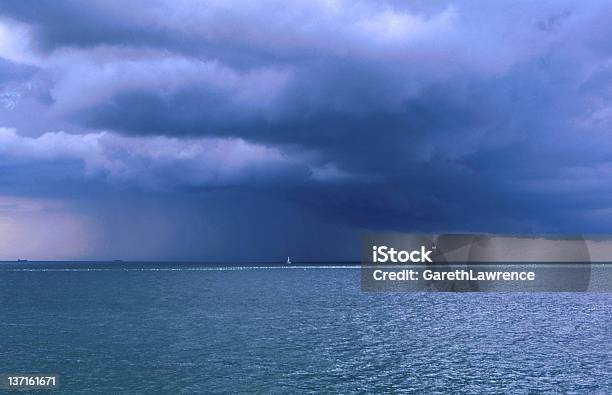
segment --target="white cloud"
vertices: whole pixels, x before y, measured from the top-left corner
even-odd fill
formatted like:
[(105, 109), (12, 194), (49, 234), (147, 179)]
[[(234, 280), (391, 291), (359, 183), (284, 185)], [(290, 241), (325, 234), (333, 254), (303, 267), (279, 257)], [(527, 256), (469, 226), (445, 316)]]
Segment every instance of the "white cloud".
[(69, 178), (82, 177), (90, 178), (103, 176), (112, 182), (127, 182), (153, 188), (163, 188), (177, 185), (212, 186), (274, 182), (285, 178), (289, 183), (292, 179), (326, 181), (338, 178), (347, 178), (346, 174), (332, 164), (319, 167), (315, 155), (304, 153), (294, 156), (278, 148), (250, 143), (241, 139), (202, 138), (182, 139), (166, 137), (127, 137), (108, 132), (75, 135), (62, 132), (49, 132), (36, 137), (21, 136), (12, 128), (0, 128), (0, 164), (20, 166), (26, 164), (60, 163), (64, 161), (76, 161), (83, 164), (83, 174), (74, 174), (74, 168), (70, 168), (71, 173), (65, 175)]
[(17, 63), (26, 63), (33, 64), (39, 62), (39, 57), (32, 53), (30, 46), (31, 44), (29, 27), (11, 20), (12, 23), (0, 22), (0, 57), (10, 60)]

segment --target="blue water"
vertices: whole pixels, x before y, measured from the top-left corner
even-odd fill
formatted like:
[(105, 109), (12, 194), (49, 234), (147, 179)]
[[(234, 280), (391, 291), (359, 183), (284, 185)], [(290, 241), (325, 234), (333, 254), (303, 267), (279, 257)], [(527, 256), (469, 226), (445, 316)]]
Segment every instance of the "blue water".
[(132, 267), (89, 271), (93, 264), (43, 270), (21, 271), (0, 266), (0, 372), (59, 372), (62, 393), (262, 393), (334, 392), (339, 393), (404, 392), (421, 393), (612, 393), (612, 294), (527, 294), (459, 293), (365, 294), (359, 290), (359, 270), (354, 268), (288, 268), (203, 270), (176, 265)]

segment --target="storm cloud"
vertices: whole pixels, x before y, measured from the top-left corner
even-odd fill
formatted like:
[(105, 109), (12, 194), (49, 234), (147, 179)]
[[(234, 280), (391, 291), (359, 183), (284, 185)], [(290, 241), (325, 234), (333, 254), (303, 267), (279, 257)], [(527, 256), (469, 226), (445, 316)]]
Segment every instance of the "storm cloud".
[[(108, 196), (126, 205), (134, 215), (148, 204), (157, 208), (141, 215), (164, 218), (157, 225), (172, 223), (180, 229), (130, 240), (140, 227), (131, 223), (127, 244), (168, 246), (158, 257), (273, 259), (287, 251), (312, 259), (357, 257), (357, 235), (370, 230), (529, 233), (594, 233), (610, 231), (612, 155), (610, 102), (612, 75), (611, 6), (598, 2), (559, 1), (502, 3), (451, 1), (377, 2), (371, 1), (244, 2), (134, 1), (50, 2), (4, 1), (0, 7), (0, 193), (9, 196), (63, 199), (73, 212), (90, 221), (91, 234), (103, 234), (85, 256), (98, 256), (101, 250), (126, 254), (123, 242), (108, 236), (125, 222), (101, 220), (99, 212), (118, 212), (109, 206)], [(243, 252), (222, 254), (223, 241), (239, 233), (245, 245)], [(203, 242), (184, 246), (173, 235), (178, 233)], [(217, 232), (215, 253), (206, 253), (210, 232)], [(236, 209), (257, 221), (230, 221)], [(194, 218), (210, 218), (206, 233)]]

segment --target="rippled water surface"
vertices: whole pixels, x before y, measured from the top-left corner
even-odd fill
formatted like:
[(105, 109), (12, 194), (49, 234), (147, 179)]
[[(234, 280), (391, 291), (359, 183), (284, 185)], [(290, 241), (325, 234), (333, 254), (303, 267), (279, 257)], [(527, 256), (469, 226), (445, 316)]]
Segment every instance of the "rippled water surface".
[(288, 393), (313, 391), (347, 393), (359, 392), (470, 393), (514, 392), (587, 393), (612, 394), (612, 294), (529, 294), (457, 293), (365, 294), (359, 290), (359, 270), (354, 268), (285, 268), (212, 270), (166, 265), (160, 271), (151, 266), (112, 270), (84, 270), (92, 267), (84, 265), (55, 270), (0, 270), (0, 372), (59, 372), (62, 392), (130, 393), (263, 392)]

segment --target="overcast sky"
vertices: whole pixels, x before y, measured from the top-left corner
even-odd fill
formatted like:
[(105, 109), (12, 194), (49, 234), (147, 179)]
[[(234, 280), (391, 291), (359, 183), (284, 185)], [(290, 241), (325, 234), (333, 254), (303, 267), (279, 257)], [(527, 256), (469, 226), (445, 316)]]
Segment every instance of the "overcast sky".
[(612, 4), (598, 1), (291, 1), (37, 1), (0, 1), (0, 259), (201, 259), (246, 260), (353, 259), (358, 257), (359, 234), (371, 231), (412, 231), (535, 233), (612, 233)]

